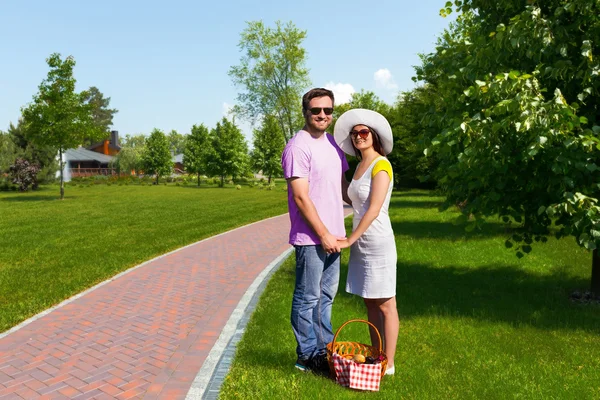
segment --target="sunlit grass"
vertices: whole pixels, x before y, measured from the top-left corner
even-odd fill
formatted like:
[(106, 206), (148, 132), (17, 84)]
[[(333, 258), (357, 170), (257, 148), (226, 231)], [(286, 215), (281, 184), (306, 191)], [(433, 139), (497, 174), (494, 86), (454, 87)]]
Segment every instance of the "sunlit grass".
[[(577, 246), (572, 239), (554, 240), (535, 246), (531, 254), (520, 260), (503, 245), (508, 234), (502, 224), (491, 221), (482, 231), (466, 233), (462, 227), (455, 226), (456, 211), (438, 212), (442, 199), (421, 191), (395, 193), (390, 210), (396, 236), (398, 259), (397, 298), (401, 324), (396, 361), (396, 376), (385, 377), (376, 399), (500, 399), (513, 398), (536, 399), (600, 399), (600, 307), (572, 304), (568, 296), (574, 289), (588, 289), (591, 269), (591, 255)], [(239, 345), (232, 368), (224, 383), (221, 398), (333, 399), (342, 398), (364, 398), (365, 394), (340, 387), (328, 379), (301, 373), (294, 369), (295, 343), (289, 320), (294, 278), (293, 255), (274, 275), (264, 293)], [(344, 292), (347, 263), (346, 251), (343, 256), (340, 288), (333, 308), (333, 326), (338, 327), (349, 318), (367, 318), (362, 299)], [(367, 328), (357, 324), (349, 324), (341, 334), (342, 340), (368, 341)]]
[(286, 194), (279, 185), (274, 191), (245, 187), (241, 191), (231, 187), (217, 188), (162, 186), (113, 186), (100, 185), (89, 187), (68, 186), (64, 202), (59, 200), (57, 186), (46, 187), (39, 191), (26, 193), (0, 192), (0, 333), (35, 314), (122, 271), (161, 254), (213, 235), (242, 225), (286, 212)]

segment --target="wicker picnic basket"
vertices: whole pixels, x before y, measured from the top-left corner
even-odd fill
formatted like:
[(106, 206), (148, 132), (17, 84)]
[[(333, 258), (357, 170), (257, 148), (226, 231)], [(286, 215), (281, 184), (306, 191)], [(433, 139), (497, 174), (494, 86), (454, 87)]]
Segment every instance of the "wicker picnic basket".
[[(380, 333), (374, 325), (368, 321), (360, 319), (355, 319), (347, 321), (338, 328), (331, 343), (327, 344), (327, 357), (331, 375), (334, 379), (336, 376), (332, 356), (334, 352), (344, 358), (351, 359), (357, 354), (361, 354), (366, 357), (369, 356), (376, 358), (383, 355), (381, 374), (382, 378), (384, 376), (387, 366), (388, 361), (382, 349), (382, 342)], [(353, 322), (361, 322), (370, 325), (374, 330), (376, 332), (379, 339), (379, 348), (369, 345), (361, 343), (348, 341), (339, 342), (337, 338), (341, 330), (347, 325)]]

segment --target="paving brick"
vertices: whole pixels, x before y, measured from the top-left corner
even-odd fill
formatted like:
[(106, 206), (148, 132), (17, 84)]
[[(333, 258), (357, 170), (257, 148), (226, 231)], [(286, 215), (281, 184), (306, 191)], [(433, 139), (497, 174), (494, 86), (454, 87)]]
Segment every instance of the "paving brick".
[(123, 399), (147, 397), (151, 398), (184, 399), (195, 377), (232, 312), (255, 277), (273, 260), (288, 248), (289, 217), (284, 215), (241, 228), (196, 244), (150, 262), (101, 286), (0, 339), (0, 398), (28, 398), (32, 391), (38, 393), (37, 398), (67, 398), (71, 399), (112, 398)]

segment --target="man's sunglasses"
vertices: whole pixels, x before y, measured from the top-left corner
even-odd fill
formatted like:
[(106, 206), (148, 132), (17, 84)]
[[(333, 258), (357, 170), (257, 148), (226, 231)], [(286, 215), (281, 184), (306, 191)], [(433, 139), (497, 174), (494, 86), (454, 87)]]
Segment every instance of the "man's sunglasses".
[(319, 115), (323, 110), (326, 115), (331, 115), (333, 112), (333, 108), (329, 107), (324, 108), (318, 107), (314, 107), (309, 109), (312, 115)]
[(360, 136), (361, 139), (365, 140), (368, 138), (370, 131), (370, 130), (365, 128), (358, 131), (354, 130), (351, 131), (350, 134), (352, 137), (352, 138), (356, 139), (357, 136)]

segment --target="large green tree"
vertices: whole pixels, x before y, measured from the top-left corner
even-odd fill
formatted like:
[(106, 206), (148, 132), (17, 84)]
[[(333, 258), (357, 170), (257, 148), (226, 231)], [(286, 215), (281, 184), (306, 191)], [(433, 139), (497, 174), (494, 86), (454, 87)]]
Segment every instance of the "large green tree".
[(94, 122), (103, 132), (108, 133), (113, 123), (113, 117), (119, 110), (109, 108), (111, 98), (106, 96), (106, 99), (101, 91), (97, 87), (93, 86), (81, 95), (84, 103), (89, 105), (91, 109), (92, 118)]
[(236, 177), (244, 174), (248, 169), (249, 165), (248, 148), (244, 137), (240, 129), (231, 121), (224, 117), (210, 133), (210, 138), (211, 144), (210, 149), (210, 153), (207, 157), (207, 173), (213, 176), (219, 176), (221, 181), (219, 185), (223, 186), (225, 177), (229, 176)]
[(263, 118), (261, 129), (255, 129), (253, 133), (253, 149), (251, 153), (251, 161), (254, 172), (262, 172), (262, 174), (268, 176), (269, 185), (273, 176), (281, 176), (283, 172), (281, 168), (281, 157), (285, 144), (285, 139), (275, 116), (268, 115)]
[(417, 76), (434, 89), (442, 106), (433, 112), (424, 113), (426, 152), (434, 154), (439, 164), (437, 179), (447, 198), (447, 205), (459, 203), (464, 206), (463, 222), (469, 214), (476, 218), (467, 225), (472, 230), (488, 216), (500, 215), (506, 223), (521, 227), (506, 242), (506, 246), (516, 248), (518, 257), (530, 252), (533, 241), (545, 241), (548, 234), (554, 233), (557, 237), (574, 236), (578, 244), (593, 251), (592, 291), (600, 295), (600, 259), (596, 251), (600, 243), (600, 169), (599, 165), (600, 135), (599, 117), (600, 93), (600, 2), (586, 0), (504, 1), (468, 0), (447, 3), (441, 14), (459, 11), (458, 20), (440, 39), (434, 53), (424, 56), (422, 65), (417, 68)]
[(63, 60), (59, 53), (54, 53), (46, 60), (50, 68), (47, 78), (40, 84), (38, 93), (34, 97), (32, 103), (22, 109), (23, 116), (31, 141), (40, 146), (49, 146), (59, 153), (60, 173), (60, 198), (64, 199), (63, 154), (65, 150), (80, 145), (85, 138), (100, 139), (106, 133), (94, 122), (91, 104), (84, 101), (87, 95), (86, 91), (78, 94), (75, 90), (76, 81), (73, 75), (75, 60), (71, 55)]
[(200, 176), (207, 173), (207, 157), (211, 154), (210, 149), (211, 143), (209, 129), (203, 124), (193, 126), (190, 134), (186, 136), (183, 154), (183, 163), (185, 171), (190, 174), (197, 174), (197, 185), (200, 186)]
[(254, 123), (258, 119), (266, 115), (272, 115), (276, 116), (286, 141), (290, 139), (297, 128), (297, 115), (301, 107), (301, 99), (302, 93), (310, 84), (308, 70), (305, 65), (306, 51), (301, 45), (306, 36), (306, 31), (299, 30), (292, 22), (284, 23), (277, 21), (274, 28), (266, 27), (262, 21), (251, 21), (241, 35), (239, 47), (243, 54), (239, 65), (231, 67), (229, 74), (234, 84), (243, 90), (237, 97), (238, 104), (237, 109), (238, 114)]
[(141, 164), (144, 174), (152, 175), (156, 175), (156, 184), (159, 184), (159, 177), (172, 173), (173, 169), (173, 164), (167, 137), (160, 129), (154, 129), (146, 140), (144, 149), (141, 156)]

